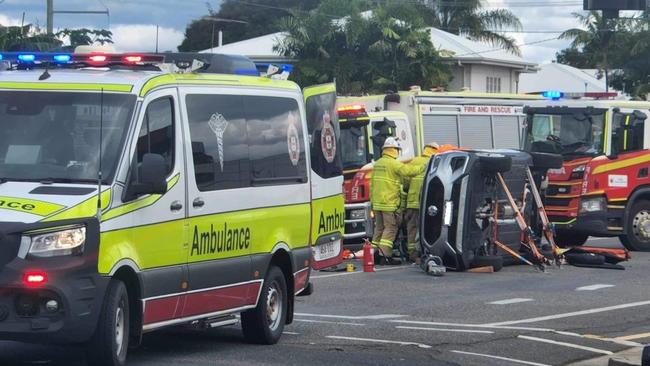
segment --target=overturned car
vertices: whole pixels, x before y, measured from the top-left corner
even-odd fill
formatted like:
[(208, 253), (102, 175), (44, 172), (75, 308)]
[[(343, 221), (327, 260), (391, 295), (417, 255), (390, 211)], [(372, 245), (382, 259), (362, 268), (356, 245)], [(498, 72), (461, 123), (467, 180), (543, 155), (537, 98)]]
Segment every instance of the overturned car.
[(422, 249), (425, 254), (440, 257), (446, 267), (452, 270), (463, 271), (474, 267), (491, 266), (497, 272), (504, 265), (521, 261), (530, 263), (536, 259), (541, 259), (541, 255), (552, 256), (551, 249), (540, 240), (544, 233), (540, 212), (540, 206), (536, 203), (535, 194), (539, 195), (538, 187), (545, 181), (547, 170), (563, 166), (561, 155), (542, 153), (530, 153), (513, 150), (466, 151), (458, 150), (437, 154), (429, 164), (421, 197), (420, 234)]

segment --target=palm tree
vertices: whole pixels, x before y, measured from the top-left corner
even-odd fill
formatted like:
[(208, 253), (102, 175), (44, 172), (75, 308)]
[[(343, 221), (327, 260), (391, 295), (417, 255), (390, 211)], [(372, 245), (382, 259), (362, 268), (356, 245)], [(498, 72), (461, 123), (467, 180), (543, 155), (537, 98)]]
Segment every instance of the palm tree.
[(609, 88), (608, 72), (622, 55), (629, 54), (631, 50), (624, 51), (621, 47), (624, 43), (622, 42), (613, 42), (614, 38), (628, 36), (629, 24), (629, 19), (608, 19), (604, 17), (597, 11), (592, 11), (586, 14), (574, 13), (572, 14), (584, 28), (573, 28), (565, 31), (558, 37), (561, 39), (571, 40), (571, 49), (579, 50), (594, 62), (600, 70), (604, 71), (606, 87)]
[(481, 0), (423, 0), (424, 4), (428, 10), (427, 20), (430, 26), (458, 35), (463, 35), (477, 41), (485, 42), (504, 49), (517, 55), (521, 54), (519, 48), (516, 44), (514, 39), (503, 34), (507, 30), (521, 30), (522, 26), (520, 21), (513, 13), (506, 9), (484, 10), (482, 6)]

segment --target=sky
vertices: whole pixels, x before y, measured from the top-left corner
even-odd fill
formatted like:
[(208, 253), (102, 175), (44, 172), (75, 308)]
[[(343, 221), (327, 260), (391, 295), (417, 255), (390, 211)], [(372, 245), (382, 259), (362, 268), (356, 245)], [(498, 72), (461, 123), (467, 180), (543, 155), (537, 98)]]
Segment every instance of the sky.
[[(156, 24), (159, 26), (159, 50), (175, 50), (182, 41), (185, 27), (191, 21), (207, 14), (207, 2), (211, 4), (214, 9), (218, 9), (221, 0), (54, 0), (54, 10), (102, 10), (109, 9), (110, 17), (103, 15), (54, 14), (54, 29), (83, 27), (111, 29), (117, 51), (153, 51), (155, 47)], [(522, 54), (525, 59), (540, 63), (549, 62), (555, 58), (555, 53), (569, 44), (564, 40), (548, 40), (556, 37), (560, 34), (545, 32), (560, 31), (579, 26), (570, 13), (582, 11), (582, 0), (483, 0), (487, 10), (505, 6), (518, 16), (526, 33), (509, 33), (521, 46)], [(24, 11), (26, 23), (38, 24), (44, 28), (46, 20), (46, 0), (0, 0), (0, 25), (20, 25)]]

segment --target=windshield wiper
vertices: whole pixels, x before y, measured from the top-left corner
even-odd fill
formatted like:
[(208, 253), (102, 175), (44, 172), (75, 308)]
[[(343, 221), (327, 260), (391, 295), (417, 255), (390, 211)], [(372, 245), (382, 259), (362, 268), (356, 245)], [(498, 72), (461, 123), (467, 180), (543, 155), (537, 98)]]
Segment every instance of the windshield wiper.
[[(48, 178), (33, 179), (33, 181), (37, 181), (41, 183), (42, 184), (65, 183), (70, 183), (93, 184), (97, 184), (97, 180), (95, 179), (68, 178), (50, 178), (52, 177)], [(103, 185), (106, 182), (102, 182)]]

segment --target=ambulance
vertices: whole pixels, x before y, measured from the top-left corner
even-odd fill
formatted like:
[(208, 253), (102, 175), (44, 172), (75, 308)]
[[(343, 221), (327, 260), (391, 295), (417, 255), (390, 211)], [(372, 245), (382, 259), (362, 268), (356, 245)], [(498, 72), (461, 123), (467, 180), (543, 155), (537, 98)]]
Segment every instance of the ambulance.
[(0, 72), (0, 250), (0, 339), (26, 342), (86, 344), (90, 365), (125, 365), (128, 348), (139, 345), (143, 333), (181, 324), (206, 328), (241, 323), (246, 340), (269, 345), (278, 342), (285, 324), (292, 323), (295, 296), (311, 294), (310, 270), (338, 264), (341, 260), (342, 221), (335, 218), (343, 209), (341, 154), (336, 145), (340, 134), (335, 111), (336, 92), (333, 83), (301, 90), (292, 82), (254, 76), (255, 64), (239, 57), (224, 63), (224, 56), (205, 54), (157, 55), (98, 53), (57, 54), (0, 53), (4, 70)]
[(370, 182), (372, 174), (372, 163), (381, 156), (381, 143), (386, 136), (396, 137), (402, 147), (401, 161), (407, 162), (420, 154), (425, 143), (434, 141), (441, 145), (449, 145), (480, 149), (521, 148), (525, 134), (525, 123), (524, 104), (543, 99), (541, 95), (464, 92), (443, 92), (423, 91), (414, 86), (411, 91), (356, 97), (339, 97), (337, 102), (342, 132), (342, 149), (345, 178), (346, 207), (345, 224), (345, 245), (356, 247), (365, 238), (372, 237), (373, 220), (370, 202)]

